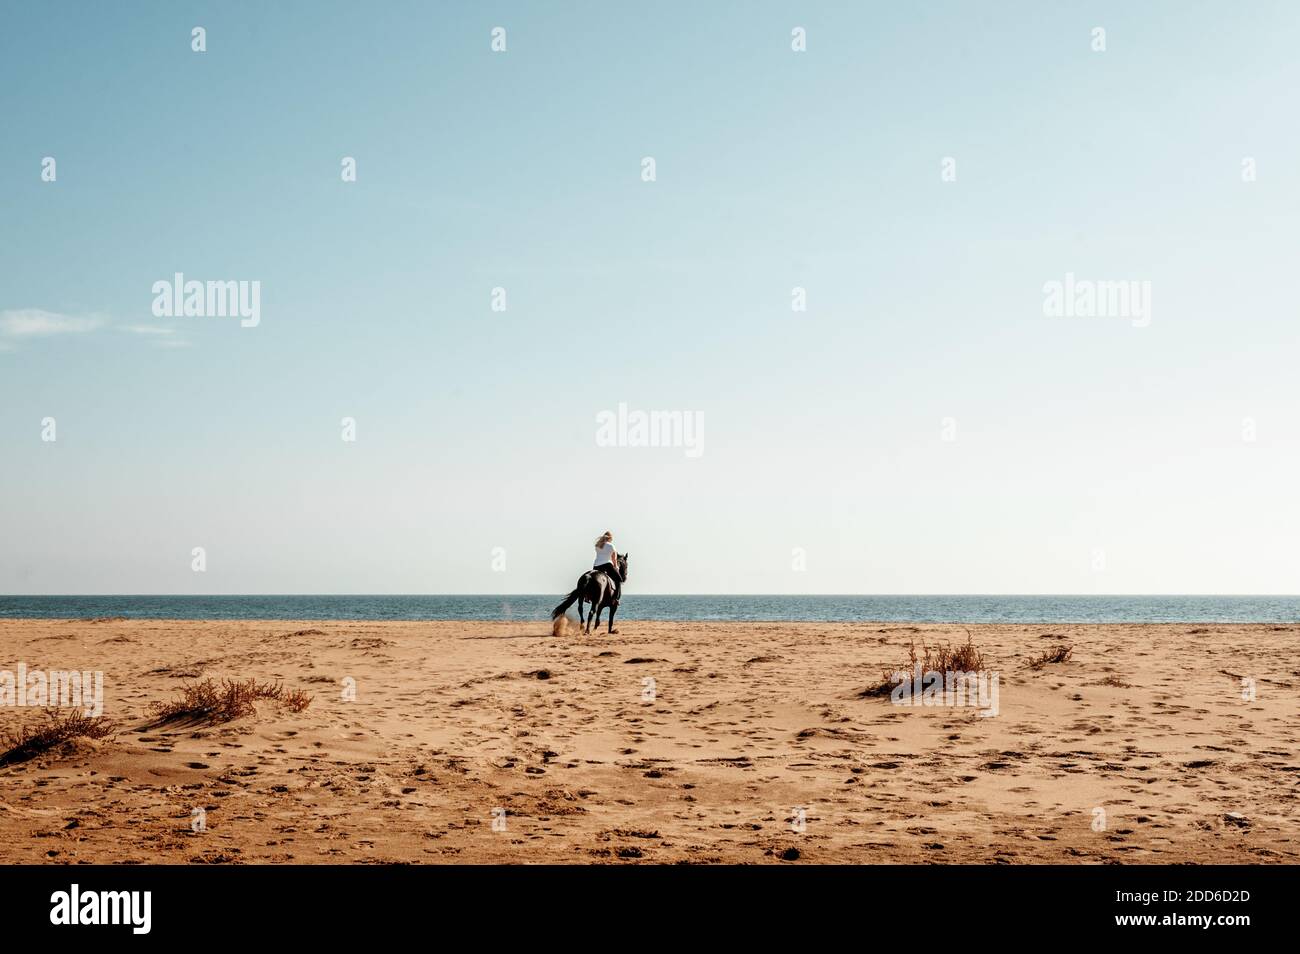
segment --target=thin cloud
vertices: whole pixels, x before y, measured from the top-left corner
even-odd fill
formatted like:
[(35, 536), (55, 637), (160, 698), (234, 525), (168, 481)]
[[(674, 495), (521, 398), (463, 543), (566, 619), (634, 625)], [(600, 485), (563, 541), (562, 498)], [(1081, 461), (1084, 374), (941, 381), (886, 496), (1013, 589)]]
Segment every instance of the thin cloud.
[(0, 337), (19, 340), (64, 335), (74, 335), (92, 332), (105, 324), (105, 319), (98, 315), (73, 316), (39, 309), (18, 309), (0, 311)]
[(191, 342), (184, 337), (177, 335), (175, 328), (162, 325), (138, 324), (134, 325), (121, 326), (120, 330), (139, 337), (151, 343), (154, 348), (163, 349), (176, 349), (187, 348), (191, 346)]

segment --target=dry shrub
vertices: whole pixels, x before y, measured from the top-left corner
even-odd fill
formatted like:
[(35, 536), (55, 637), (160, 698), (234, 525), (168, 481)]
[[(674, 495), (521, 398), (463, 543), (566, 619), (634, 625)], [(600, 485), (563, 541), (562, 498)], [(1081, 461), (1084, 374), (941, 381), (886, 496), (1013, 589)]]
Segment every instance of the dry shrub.
[(77, 738), (100, 739), (111, 735), (116, 727), (101, 716), (89, 717), (78, 711), (61, 717), (57, 710), (45, 710), (45, 724), (35, 728), (24, 725), (16, 732), (9, 732), (0, 737), (0, 743), (4, 750), (0, 754), (0, 767), (28, 760), (64, 742)]
[(974, 645), (968, 631), (966, 643), (954, 647), (948, 644), (932, 648), (923, 642), (919, 655), (914, 641), (909, 644), (908, 660), (895, 667), (883, 670), (880, 682), (859, 692), (860, 697), (889, 696), (898, 684), (893, 675), (898, 672), (914, 673), (918, 664), (924, 674), (933, 671), (945, 673), (979, 673), (987, 668), (984, 654)]
[(293, 712), (301, 712), (311, 703), (311, 697), (301, 690), (285, 691), (280, 683), (259, 683), (254, 679), (240, 681), (223, 679), (219, 684), (211, 679), (184, 687), (180, 698), (167, 703), (153, 703), (152, 712), (162, 722), (184, 721), (214, 723), (228, 722), (256, 713), (256, 701), (269, 700), (281, 703)]
[(1045, 651), (1039, 656), (1029, 662), (1029, 668), (1036, 670), (1042, 669), (1046, 665), (1052, 663), (1063, 663), (1070, 660), (1073, 650), (1073, 646), (1059, 646)]
[(283, 694), (280, 701), (292, 712), (297, 713), (305, 710), (310, 704), (312, 697), (303, 690), (293, 690)]

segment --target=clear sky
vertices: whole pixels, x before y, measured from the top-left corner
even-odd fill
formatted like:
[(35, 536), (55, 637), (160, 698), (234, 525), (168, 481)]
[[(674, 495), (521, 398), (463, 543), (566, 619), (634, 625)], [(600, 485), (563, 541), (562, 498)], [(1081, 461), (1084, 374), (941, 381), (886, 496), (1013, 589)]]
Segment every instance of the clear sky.
[[(1300, 154), (1300, 5), (1280, 2), (1008, 3), (3, 3), (0, 27), (0, 593), (512, 593), (566, 591), (606, 527), (631, 555), (633, 592), (830, 593), (1300, 593), (1300, 386), (1296, 282)], [(190, 279), (261, 282), (260, 325), (219, 317), (155, 318), (152, 285), (181, 271)], [(597, 445), (597, 415), (624, 402), (633, 410), (681, 410), (703, 418), (703, 450)], [(1086, 279), (1151, 283), (1150, 321), (1044, 315), (1045, 282)], [(192, 548), (206, 548), (207, 572), (192, 572)], [(342, 181), (342, 158), (356, 158), (357, 181)], [(807, 311), (792, 311), (792, 288), (806, 288)], [(206, 29), (206, 53), (191, 50), (193, 27)], [(806, 53), (791, 50), (793, 28), (806, 29)], [(506, 28), (506, 53), (490, 49), (496, 26)], [(342, 440), (342, 418), (356, 419), (356, 441)], [(506, 311), (490, 308), (495, 287), (506, 288)]]

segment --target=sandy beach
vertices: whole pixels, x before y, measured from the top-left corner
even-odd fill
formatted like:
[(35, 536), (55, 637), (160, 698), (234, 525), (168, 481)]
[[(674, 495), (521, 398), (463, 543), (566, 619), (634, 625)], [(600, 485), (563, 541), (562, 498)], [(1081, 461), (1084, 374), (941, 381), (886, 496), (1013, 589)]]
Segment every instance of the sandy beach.
[[(661, 623), (620, 620), (621, 636), (554, 635), (546, 623), (117, 620), (0, 620), (0, 668), (103, 670), (105, 716), (118, 726), (112, 738), (71, 740), (29, 760), (0, 767), (0, 861), (7, 863), (1035, 863), (1300, 862), (1300, 667), (1295, 654), (1300, 625), (944, 625), (777, 623)], [(968, 632), (999, 676), (998, 715), (985, 718), (974, 707), (910, 707), (860, 693), (906, 659), (909, 642), (964, 643)], [(275, 680), (313, 696), (303, 712), (266, 700), (251, 715), (223, 724), (158, 724), (149, 706), (177, 698), (183, 686), (208, 678)], [(39, 719), (40, 709), (0, 707), (0, 732)], [(1030, 666), (1046, 649), (1073, 646), (1069, 661)]]

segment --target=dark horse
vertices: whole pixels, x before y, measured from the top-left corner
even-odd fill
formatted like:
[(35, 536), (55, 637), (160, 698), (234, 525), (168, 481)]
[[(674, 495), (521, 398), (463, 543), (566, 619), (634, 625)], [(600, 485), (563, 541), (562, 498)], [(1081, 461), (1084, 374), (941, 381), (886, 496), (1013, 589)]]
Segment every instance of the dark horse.
[[(619, 604), (614, 597), (615, 583), (606, 572), (600, 569), (592, 569), (583, 574), (578, 580), (576, 586), (552, 612), (551, 616), (554, 620), (562, 615), (577, 601), (580, 624), (584, 624), (584, 633), (590, 633), (593, 625), (598, 629), (600, 612), (605, 608), (609, 607), (608, 634), (614, 634), (614, 617)], [(628, 555), (622, 554), (617, 557), (620, 574), (626, 583), (628, 570)], [(592, 611), (584, 622), (584, 602), (592, 603)]]

